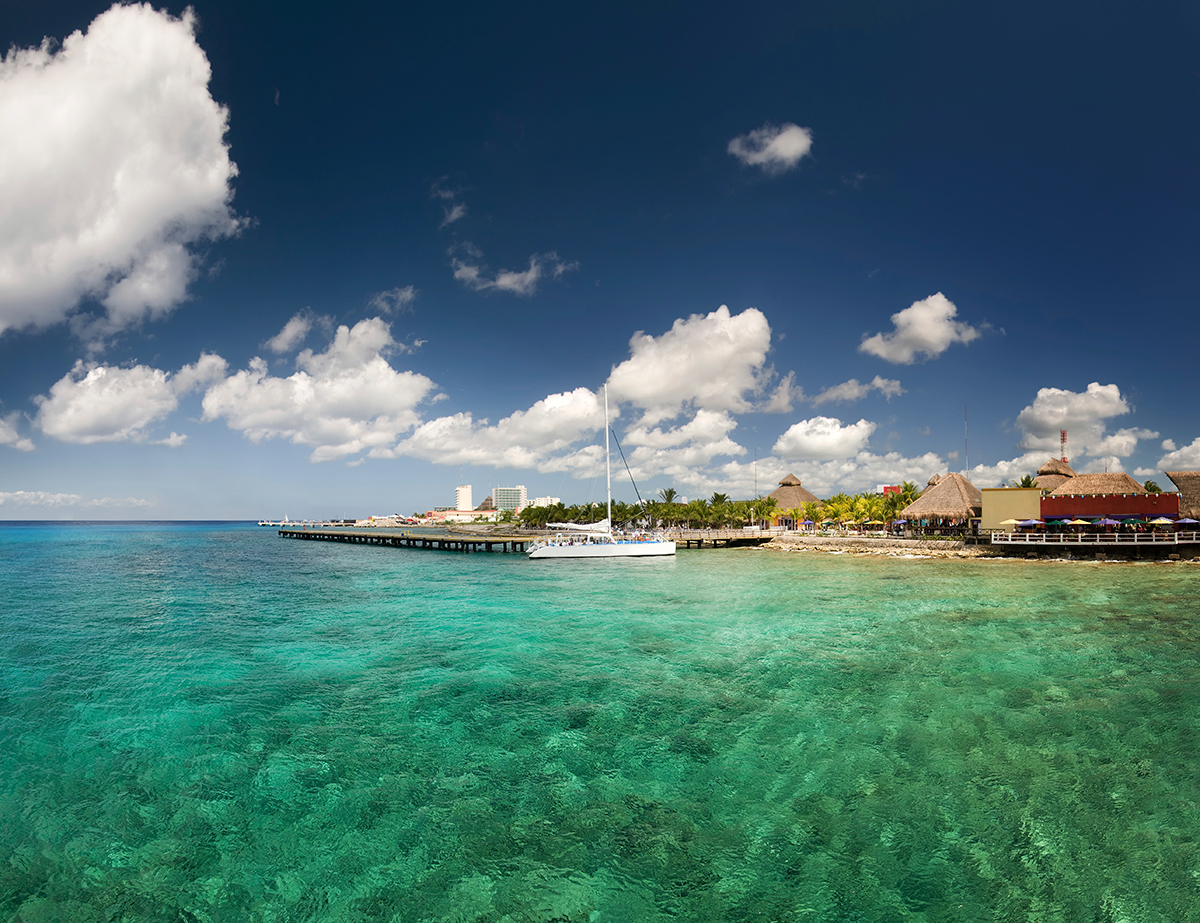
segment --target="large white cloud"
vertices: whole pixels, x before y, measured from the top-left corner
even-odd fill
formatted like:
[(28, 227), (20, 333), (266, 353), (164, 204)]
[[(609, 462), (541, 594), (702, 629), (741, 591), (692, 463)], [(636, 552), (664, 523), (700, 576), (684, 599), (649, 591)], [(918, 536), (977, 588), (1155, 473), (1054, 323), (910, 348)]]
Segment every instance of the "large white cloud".
[[(65, 442), (88, 444), (147, 440), (151, 426), (164, 419), (177, 408), (180, 396), (222, 376), (226, 362), (218, 356), (204, 353), (196, 364), (185, 366), (174, 374), (141, 364), (126, 368), (77, 362), (71, 371), (52, 386), (49, 394), (35, 397), (39, 409), (35, 422), (46, 434)], [(173, 432), (162, 444), (173, 446), (182, 445), (183, 438)]]
[(613, 400), (629, 402), (644, 411), (643, 424), (651, 425), (675, 416), (687, 408), (744, 412), (752, 408), (748, 395), (761, 392), (766, 376), (764, 366), (772, 332), (764, 314), (751, 307), (734, 316), (724, 304), (715, 312), (676, 320), (671, 329), (657, 338), (639, 331), (630, 340), (631, 357), (614, 368), (608, 382)]
[[(1019, 413), (1016, 422), (1022, 434), (1019, 444), (1020, 449), (1053, 451), (1059, 448), (1060, 430), (1067, 429), (1072, 454), (1097, 454), (1105, 451), (1103, 443), (1107, 420), (1130, 413), (1131, 408), (1116, 384), (1101, 385), (1093, 381), (1082, 393), (1056, 388), (1039, 388), (1033, 402)], [(1147, 431), (1123, 431), (1128, 434)]]
[(266, 362), (257, 357), (245, 368), (209, 388), (203, 398), (204, 420), (224, 419), (229, 427), (243, 432), (253, 441), (282, 437), (298, 444), (314, 447), (312, 461), (331, 460), (393, 444), (399, 436), (419, 423), (416, 407), (428, 397), (434, 382), (417, 372), (393, 370), (384, 353), (400, 348), (391, 337), (390, 326), (378, 318), (368, 318), (350, 328), (340, 325), (327, 351), (318, 354), (306, 348), (297, 358), (298, 371), (285, 379), (270, 375)]
[(916, 302), (909, 307), (891, 316), (895, 330), (863, 338), (859, 350), (898, 364), (912, 364), (920, 356), (930, 359), (937, 358), (955, 343), (969, 343), (980, 336), (980, 332), (966, 323), (956, 320), (957, 307), (939, 292), (927, 298)]
[(183, 298), (195, 268), (191, 244), (235, 233), (239, 223), (230, 210), (231, 180), (237, 174), (224, 140), (229, 113), (209, 95), (210, 65), (195, 39), (195, 15), (189, 8), (179, 20), (145, 5), (114, 6), (94, 20), (86, 33), (74, 32), (56, 53), (48, 39), (40, 48), (12, 49), (0, 63), (0, 201), (0, 330), (53, 324), (68, 316), (86, 296), (101, 300), (108, 312), (100, 334), (169, 310)]
[(850, 458), (859, 454), (865, 447), (876, 427), (875, 423), (862, 419), (853, 424), (844, 425), (839, 419), (819, 416), (795, 424), (779, 437), (772, 450), (775, 454), (787, 459), (806, 459), (825, 460)]
[(777, 125), (769, 123), (759, 128), (734, 138), (727, 144), (727, 151), (745, 165), (758, 167), (771, 176), (792, 170), (811, 150), (813, 139), (811, 131), (792, 123)]
[(423, 423), (406, 439), (393, 449), (380, 448), (371, 453), (376, 457), (406, 455), (446, 464), (472, 464), (519, 468), (536, 468), (545, 465), (555, 456), (584, 437), (602, 430), (604, 423), (602, 405), (596, 393), (582, 387), (569, 392), (549, 395), (525, 411), (518, 411), (491, 426), (484, 420), (476, 421), (470, 413), (459, 413), (437, 418)]
[(1170, 450), (1160, 458), (1157, 464), (1157, 470), (1161, 471), (1172, 470), (1195, 470), (1200, 469), (1200, 436), (1191, 443), (1179, 448), (1174, 448), (1174, 443), (1169, 440), (1164, 441), (1164, 448), (1170, 448)]

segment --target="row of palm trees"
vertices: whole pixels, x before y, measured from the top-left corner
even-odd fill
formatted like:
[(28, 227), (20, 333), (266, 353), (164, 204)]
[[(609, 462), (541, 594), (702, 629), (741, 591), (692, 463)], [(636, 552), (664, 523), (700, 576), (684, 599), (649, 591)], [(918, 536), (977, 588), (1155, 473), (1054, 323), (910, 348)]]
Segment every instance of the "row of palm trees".
[[(709, 498), (680, 502), (675, 488), (667, 488), (660, 491), (657, 499), (639, 505), (612, 501), (613, 527), (629, 529), (642, 527), (703, 529), (710, 528), (740, 528), (750, 525), (769, 525), (778, 510), (781, 520), (790, 520), (793, 527), (807, 520), (814, 523), (883, 521), (889, 522), (898, 518), (901, 511), (921, 495), (913, 482), (904, 482), (899, 492), (884, 495), (869, 493), (850, 495), (839, 493), (823, 502), (809, 502), (798, 508), (780, 511), (775, 497), (765, 497), (748, 500), (731, 500), (727, 494), (716, 492)], [(594, 523), (604, 520), (606, 513), (605, 504), (591, 503), (569, 506), (559, 503), (552, 506), (525, 507), (515, 518), (525, 527), (543, 529), (552, 523)]]

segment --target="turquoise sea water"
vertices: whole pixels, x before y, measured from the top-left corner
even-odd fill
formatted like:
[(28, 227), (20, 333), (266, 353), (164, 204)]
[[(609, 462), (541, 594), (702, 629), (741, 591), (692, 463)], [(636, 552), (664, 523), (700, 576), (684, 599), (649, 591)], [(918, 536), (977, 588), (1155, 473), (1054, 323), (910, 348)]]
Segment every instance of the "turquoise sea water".
[(1200, 626), (1194, 566), (920, 561), (747, 551), (683, 551), (674, 560), (533, 562), (511, 555), (467, 555), (280, 540), (272, 530), (240, 525), (0, 525), (0, 919), (28, 921), (897, 921), (1200, 921)]

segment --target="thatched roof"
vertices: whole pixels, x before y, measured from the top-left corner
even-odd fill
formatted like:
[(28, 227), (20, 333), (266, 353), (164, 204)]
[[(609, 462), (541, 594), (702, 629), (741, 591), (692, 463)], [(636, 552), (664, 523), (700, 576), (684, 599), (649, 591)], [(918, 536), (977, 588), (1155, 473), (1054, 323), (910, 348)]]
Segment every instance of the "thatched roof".
[(931, 476), (927, 483), (927, 487), (932, 487), (937, 485), (942, 478), (942, 475), (936, 473)]
[(980, 490), (960, 474), (951, 472), (935, 480), (931, 479), (930, 486), (920, 497), (901, 512), (902, 517), (908, 519), (938, 518), (947, 519), (964, 519), (981, 516), (982, 496)]
[(802, 508), (804, 503), (815, 502), (820, 503), (817, 497), (801, 485), (801, 481), (793, 474), (789, 474), (779, 482), (780, 486), (768, 496), (777, 500), (777, 509), (785, 510)]
[(1129, 494), (1142, 494), (1146, 493), (1143, 487), (1128, 474), (1122, 472), (1118, 473), (1103, 473), (1077, 474), (1050, 492), (1049, 496)]
[(1060, 474), (1039, 474), (1034, 480), (1035, 484), (1045, 493), (1052, 492), (1064, 483), (1071, 480), (1071, 476)]
[(1073, 477), (1077, 473), (1064, 461), (1057, 458), (1049, 458), (1037, 471), (1037, 475), (1062, 475), (1068, 477)]
[(1195, 519), (1200, 519), (1200, 471), (1166, 471), (1165, 473), (1178, 489), (1180, 494), (1180, 512), (1182, 516)]

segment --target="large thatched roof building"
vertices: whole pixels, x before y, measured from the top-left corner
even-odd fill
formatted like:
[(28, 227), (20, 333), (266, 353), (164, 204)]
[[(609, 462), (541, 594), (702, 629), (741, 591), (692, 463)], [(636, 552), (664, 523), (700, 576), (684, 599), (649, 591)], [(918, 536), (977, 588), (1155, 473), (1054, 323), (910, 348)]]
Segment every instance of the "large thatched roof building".
[(1083, 496), (1125, 494), (1146, 494), (1144, 487), (1125, 472), (1104, 473), (1076, 474), (1051, 491), (1047, 496)]
[(1038, 487), (1047, 492), (1055, 490), (1068, 480), (1076, 476), (1076, 472), (1063, 460), (1055, 458), (1050, 458), (1037, 470), (1037, 474), (1034, 480)]
[(940, 477), (930, 478), (930, 485), (918, 499), (901, 511), (901, 517), (909, 520), (932, 519), (951, 520), (962, 520), (979, 517), (982, 510), (982, 493), (968, 480), (958, 473), (952, 472)]
[(1170, 518), (1179, 514), (1180, 495), (1166, 492), (1154, 494), (1147, 492), (1141, 484), (1124, 472), (1077, 474), (1043, 497), (1041, 501), (1042, 518), (1097, 516), (1149, 520), (1164, 516)]
[(801, 509), (804, 503), (815, 502), (820, 503), (817, 497), (802, 486), (801, 482), (794, 474), (789, 474), (779, 482), (779, 487), (768, 496), (777, 500), (777, 510)]
[(1200, 520), (1200, 471), (1166, 471), (1165, 473), (1178, 489), (1180, 496), (1180, 514), (1190, 518)]

